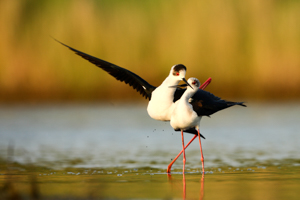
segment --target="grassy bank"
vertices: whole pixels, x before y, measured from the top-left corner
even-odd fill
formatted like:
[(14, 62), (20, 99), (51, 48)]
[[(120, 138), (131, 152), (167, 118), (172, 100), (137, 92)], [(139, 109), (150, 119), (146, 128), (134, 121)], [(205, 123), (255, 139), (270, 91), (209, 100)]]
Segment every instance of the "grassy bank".
[(300, 99), (300, 2), (296, 1), (222, 1), (212, 2), (193, 0), (187, 2), (147, 0), (113, 1), (104, 0), (100, 1), (34, 1), (0, 1), (0, 97), (2, 102), (9, 101), (98, 100), (115, 99), (141, 99), (138, 94), (128, 86), (116, 81), (104, 72), (87, 62), (53, 40), (50, 35), (75, 48), (133, 71), (154, 85), (159, 85), (169, 72), (171, 65), (182, 63), (188, 67), (187, 77), (195, 76), (203, 83), (208, 77), (212, 77), (213, 81), (208, 90), (224, 98), (239, 99)]

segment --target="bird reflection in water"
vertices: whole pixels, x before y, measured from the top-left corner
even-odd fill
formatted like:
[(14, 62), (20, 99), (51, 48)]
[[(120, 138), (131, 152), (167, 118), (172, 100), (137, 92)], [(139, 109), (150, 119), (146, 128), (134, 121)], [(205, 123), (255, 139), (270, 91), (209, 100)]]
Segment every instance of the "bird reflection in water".
[[(206, 173), (202, 173), (200, 183), (200, 190), (199, 199), (202, 200), (204, 196), (204, 174)], [(182, 187), (182, 191), (183, 199), (186, 199), (186, 193), (187, 195), (186, 188), (186, 180), (185, 175), (183, 172)], [(169, 173), (167, 173), (169, 183), (173, 186), (173, 184), (174, 186), (176, 181), (177, 183), (177, 181), (173, 179), (171, 174)]]

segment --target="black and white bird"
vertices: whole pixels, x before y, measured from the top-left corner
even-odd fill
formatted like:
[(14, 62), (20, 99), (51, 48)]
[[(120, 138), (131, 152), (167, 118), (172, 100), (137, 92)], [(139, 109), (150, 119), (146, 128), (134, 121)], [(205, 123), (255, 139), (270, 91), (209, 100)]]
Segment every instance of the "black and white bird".
[[(170, 121), (175, 105), (174, 103), (180, 99), (186, 89), (175, 87), (169, 87), (171, 86), (177, 86), (181, 80), (187, 83), (185, 78), (186, 72), (186, 67), (182, 64), (177, 64), (172, 67), (168, 76), (162, 83), (160, 86), (156, 87), (150, 84), (135, 73), (111, 63), (95, 57), (75, 49), (55, 39), (58, 42), (71, 50), (83, 58), (105, 71), (116, 79), (129, 85), (144, 97), (149, 100), (147, 111), (150, 117), (157, 120), (166, 121)], [(223, 100), (204, 90), (211, 80), (210, 77), (206, 82), (202, 84), (195, 94), (191, 97), (192, 101), (188, 102), (194, 107), (198, 107), (197, 114), (200, 116), (209, 116), (216, 112), (234, 105), (239, 105), (246, 106), (240, 102), (232, 102)], [(185, 148), (199, 135), (197, 131), (193, 126), (192, 128), (183, 130), (184, 132), (191, 133), (195, 135), (193, 139), (189, 142)], [(172, 165), (181, 153), (179, 153), (177, 157), (169, 164), (167, 172), (170, 172)], [(174, 129), (177, 131), (182, 131), (179, 129)], [(200, 134), (203, 139), (205, 137)]]
[[(204, 160), (201, 143), (200, 133), (199, 129), (200, 123), (202, 116), (209, 116), (214, 113), (225, 108), (230, 107), (234, 105), (238, 105), (245, 106), (242, 102), (232, 102), (221, 99), (208, 92), (204, 92), (203, 90), (199, 89), (200, 83), (197, 78), (189, 78), (187, 82), (187, 86), (186, 90), (182, 90), (183, 94), (182, 94), (180, 99), (175, 102), (172, 114), (171, 113), (170, 124), (175, 130), (180, 130), (181, 132), (183, 150), (182, 148), (183, 156), (183, 174), (185, 169), (185, 163), (186, 159), (185, 154), (184, 137), (183, 133), (184, 131), (194, 129), (195, 131), (195, 135), (199, 137), (200, 150), (201, 154), (202, 170), (204, 174)], [(175, 87), (181, 87), (182, 86), (175, 85)]]
[[(156, 87), (150, 84), (146, 81), (136, 74), (124, 68), (87, 54), (73, 48), (55, 39), (56, 41), (65, 46), (74, 52), (78, 55), (92, 63), (107, 72), (112, 76), (118, 80), (127, 84), (128, 84), (141, 94), (144, 97), (149, 100), (147, 111), (150, 117), (156, 120), (165, 121), (170, 121), (171, 114), (173, 110), (174, 102), (178, 100), (182, 94), (182, 92), (177, 92), (178, 89), (175, 87), (168, 87), (171, 85), (178, 85), (180, 81), (187, 82), (185, 78), (186, 72), (186, 67), (182, 64), (173, 65), (168, 76), (162, 83), (160, 86)], [(210, 78), (201, 87), (203, 90), (210, 82)], [(201, 135), (201, 137), (205, 137)]]

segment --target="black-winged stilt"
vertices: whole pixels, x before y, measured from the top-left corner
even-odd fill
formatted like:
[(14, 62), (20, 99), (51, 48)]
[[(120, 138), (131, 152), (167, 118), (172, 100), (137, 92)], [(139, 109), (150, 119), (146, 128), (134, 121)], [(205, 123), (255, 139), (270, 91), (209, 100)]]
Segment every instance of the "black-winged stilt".
[[(55, 40), (68, 48), (83, 58), (94, 64), (108, 73), (118, 80), (127, 84), (128, 84), (136, 90), (149, 101), (147, 109), (149, 115), (154, 119), (164, 121), (170, 121), (171, 116), (174, 107), (174, 103), (181, 97), (185, 90), (186, 89), (182, 89), (174, 87), (168, 87), (171, 85), (177, 85), (181, 80), (186, 82), (185, 78), (186, 68), (183, 64), (174, 65), (171, 69), (169, 75), (160, 86), (157, 87), (153, 86), (139, 76), (132, 72), (116, 65), (95, 57), (82, 52), (71, 47), (55, 39)], [(194, 102), (203, 103), (202, 115), (206, 115), (208, 116), (218, 111), (233, 105), (225, 106), (224, 101), (208, 92), (206, 92), (202, 89), (205, 89), (211, 81), (211, 77), (206, 81), (200, 86), (200, 90), (193, 96)], [(194, 138), (187, 144), (185, 148), (198, 136), (197, 132), (193, 127), (184, 131), (190, 133), (195, 134)], [(180, 152), (176, 158), (169, 164), (167, 172), (170, 172), (172, 165), (180, 155), (183, 152)], [(180, 132), (180, 129), (175, 130)], [(199, 135), (204, 138), (201, 134)]]
[[(214, 113), (223, 109), (236, 105), (247, 106), (240, 102), (234, 102), (223, 100), (219, 98), (208, 92), (199, 89), (200, 83), (198, 79), (194, 78), (189, 78), (187, 82), (187, 88), (180, 90), (183, 94), (182, 94), (180, 99), (174, 103), (174, 108), (170, 119), (170, 123), (174, 130), (181, 130), (182, 142), (183, 150), (182, 148), (183, 156), (183, 173), (184, 173), (186, 157), (185, 159), (185, 152), (184, 139), (183, 132), (186, 131), (191, 133), (193, 129), (195, 135), (193, 139), (189, 143), (193, 140), (199, 135), (199, 140), (201, 156), (202, 168), (204, 174), (204, 159), (202, 150), (200, 134), (199, 130), (200, 122), (202, 116), (209, 116)], [(173, 162), (168, 166), (168, 172), (169, 174)], [(181, 87), (182, 86), (175, 85), (175, 87)]]
[[(65, 46), (83, 58), (94, 64), (108, 73), (118, 80), (127, 84), (128, 84), (140, 93), (144, 97), (149, 100), (147, 111), (150, 117), (157, 120), (166, 121), (170, 121), (171, 114), (173, 109), (174, 102), (178, 100), (182, 94), (181, 90), (175, 87), (171, 88), (168, 86), (173, 85), (178, 85), (179, 82), (182, 81), (186, 82), (185, 76), (186, 72), (186, 67), (181, 64), (174, 65), (171, 69), (168, 77), (164, 80), (160, 86), (156, 87), (150, 84), (139, 76), (132, 72), (116, 65), (95, 57), (82, 52), (71, 47), (55, 39), (53, 39)], [(210, 83), (211, 79), (210, 78), (200, 87), (203, 89)]]

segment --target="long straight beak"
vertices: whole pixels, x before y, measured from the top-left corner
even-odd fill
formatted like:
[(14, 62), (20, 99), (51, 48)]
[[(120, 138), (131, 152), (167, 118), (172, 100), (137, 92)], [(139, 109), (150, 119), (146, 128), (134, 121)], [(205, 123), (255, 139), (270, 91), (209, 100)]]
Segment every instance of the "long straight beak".
[(169, 86), (169, 88), (179, 88), (189, 86), (186, 84), (183, 84), (179, 85)]
[(181, 79), (190, 87), (193, 89), (193, 87), (189, 84), (185, 78)]
[(171, 88), (176, 88), (187, 87), (188, 86), (192, 88), (193, 89), (191, 85), (189, 84), (185, 78), (181, 79), (185, 82), (185, 84), (170, 86), (168, 87)]

